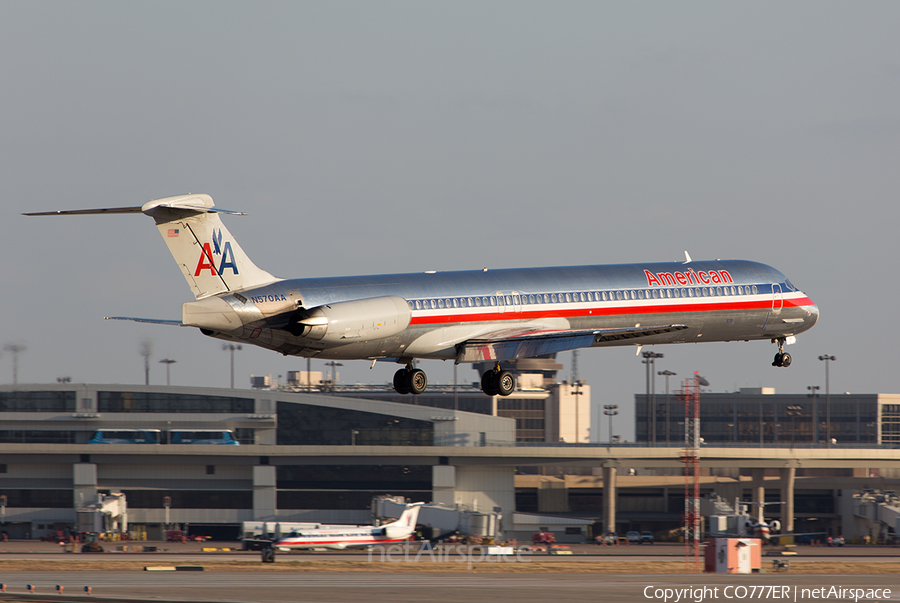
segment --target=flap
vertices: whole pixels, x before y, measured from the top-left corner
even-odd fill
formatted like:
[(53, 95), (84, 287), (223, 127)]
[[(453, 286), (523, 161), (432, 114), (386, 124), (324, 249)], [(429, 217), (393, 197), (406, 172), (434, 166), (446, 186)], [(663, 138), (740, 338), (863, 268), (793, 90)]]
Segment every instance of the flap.
[(687, 325), (680, 324), (654, 326), (581, 330), (572, 329), (564, 330), (507, 329), (466, 341), (458, 346), (457, 362), (501, 361), (532, 357), (584, 347), (589, 347), (611, 341), (642, 338), (663, 333), (687, 329)]

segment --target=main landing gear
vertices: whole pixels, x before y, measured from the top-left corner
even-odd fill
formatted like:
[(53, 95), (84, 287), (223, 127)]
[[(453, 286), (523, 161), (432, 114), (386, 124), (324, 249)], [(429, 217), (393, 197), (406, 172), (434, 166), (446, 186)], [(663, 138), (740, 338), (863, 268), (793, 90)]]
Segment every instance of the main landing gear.
[[(484, 393), (490, 396), (508, 396), (516, 389), (516, 378), (510, 371), (502, 370), (498, 362), (493, 369), (485, 372), (481, 380), (481, 387)], [(417, 395), (423, 393), (427, 386), (427, 378), (424, 371), (413, 367), (411, 363), (395, 372), (393, 379), (393, 387), (398, 394), (412, 394)]]
[(423, 393), (427, 386), (427, 377), (423, 370), (414, 368), (410, 363), (405, 368), (399, 369), (395, 374), (393, 378), (393, 384), (395, 391), (401, 394), (407, 394), (411, 393), (415, 395)]
[(499, 362), (494, 369), (485, 372), (482, 377), (481, 386), (484, 393), (490, 396), (498, 395), (503, 396), (508, 396), (515, 390), (516, 384), (515, 376), (509, 371), (501, 370)]
[(785, 353), (784, 350), (785, 338), (778, 338), (777, 340), (773, 340), (773, 343), (778, 343), (779, 352), (775, 356), (772, 366), (779, 367), (787, 367), (791, 365), (792, 359), (789, 353)]

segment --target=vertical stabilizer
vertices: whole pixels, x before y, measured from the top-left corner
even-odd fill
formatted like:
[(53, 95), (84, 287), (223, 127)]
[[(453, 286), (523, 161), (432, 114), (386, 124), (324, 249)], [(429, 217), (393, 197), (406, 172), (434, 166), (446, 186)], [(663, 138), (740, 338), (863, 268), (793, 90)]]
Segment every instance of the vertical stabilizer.
[(211, 196), (203, 194), (194, 194), (165, 198), (148, 202), (141, 207), (142, 212), (154, 218), (159, 231), (197, 299), (217, 294), (263, 285), (279, 280), (267, 272), (258, 268), (246, 255), (220, 219), (218, 213), (238, 213), (215, 207)]
[(401, 516), (393, 525), (398, 527), (402, 527), (410, 529), (410, 531), (414, 531), (420, 509), (423, 503), (416, 503), (408, 506), (401, 515)]

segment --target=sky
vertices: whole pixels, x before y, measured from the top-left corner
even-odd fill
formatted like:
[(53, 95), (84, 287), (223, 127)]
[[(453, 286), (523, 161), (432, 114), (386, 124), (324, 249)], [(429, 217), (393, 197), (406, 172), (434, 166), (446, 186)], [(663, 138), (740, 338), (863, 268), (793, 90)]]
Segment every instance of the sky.
[[(737, 258), (766, 262), (783, 272), (820, 306), (820, 322), (790, 347), (791, 368), (771, 367), (775, 347), (766, 342), (657, 346), (657, 369), (677, 372), (669, 387), (698, 371), (716, 392), (767, 386), (781, 393), (806, 393), (809, 385), (825, 386), (824, 354), (835, 355), (829, 383), (833, 392), (900, 393), (893, 350), (897, 336), (900, 123), (900, 4), (893, 2), (617, 2), (441, 1), (321, 2), (59, 2), (5, 0), (0, 3), (0, 237), (4, 301), (0, 346), (26, 345), (18, 357), (18, 382), (144, 383), (142, 341), (152, 342), (151, 383), (165, 384), (164, 358), (170, 358), (173, 385), (228, 387), (229, 352), (194, 329), (104, 321), (106, 314), (180, 319), (182, 303), (194, 299), (149, 218), (139, 215), (26, 219), (20, 212), (139, 205), (151, 199), (192, 192), (212, 194), (217, 205), (249, 214), (223, 219), (255, 264), (281, 278), (495, 268), (664, 261)], [(593, 405), (619, 404), (616, 432), (633, 437), (633, 395), (645, 391), (645, 370), (633, 347), (581, 350), (578, 377), (591, 383)], [(249, 377), (305, 369), (306, 361), (246, 346), (235, 357), (237, 387), (248, 387)], [(397, 366), (345, 361), (342, 382), (387, 383)], [(452, 381), (451, 362), (424, 361), (431, 383)], [(13, 381), (13, 354), (0, 348), (0, 384)], [(464, 364), (459, 379), (472, 382), (479, 377)], [(571, 352), (559, 355), (569, 377)]]

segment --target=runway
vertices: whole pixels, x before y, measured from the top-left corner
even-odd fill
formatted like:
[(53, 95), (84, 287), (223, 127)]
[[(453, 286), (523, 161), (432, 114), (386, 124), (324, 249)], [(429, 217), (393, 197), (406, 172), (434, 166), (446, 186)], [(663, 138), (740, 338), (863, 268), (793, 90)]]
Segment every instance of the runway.
[[(218, 601), (232, 603), (281, 603), (299, 601), (306, 603), (337, 603), (365, 601), (390, 601), (396, 603), (418, 603), (429, 600), (444, 603), (469, 603), (485, 601), (500, 603), (526, 603), (660, 600), (665, 589), (708, 588), (704, 601), (728, 600), (725, 588), (730, 586), (735, 597), (745, 601), (763, 600), (774, 597), (754, 597), (736, 587), (765, 587), (770, 592), (803, 594), (803, 590), (826, 587), (862, 589), (892, 589), (888, 597), (879, 597), (883, 601), (900, 601), (900, 591), (893, 576), (801, 576), (774, 574), (748, 576), (704, 575), (658, 575), (628, 576), (577, 574), (544, 574), (536, 576), (503, 574), (372, 574), (332, 573), (320, 574), (232, 572), (174, 573), (118, 572), (82, 572), (20, 572), (0, 600), (57, 601), (70, 598), (56, 595), (56, 584), (65, 585), (65, 595), (81, 595), (85, 585), (93, 586), (93, 600), (114, 601)], [(25, 584), (35, 584), (35, 594), (25, 594)], [(793, 600), (814, 600), (803, 596)]]
[[(573, 545), (574, 555), (561, 556), (533, 555), (516, 562), (447, 563), (441, 572), (419, 563), (406, 564), (406, 570), (364, 553), (309, 553), (280, 555), (276, 564), (260, 564), (258, 552), (200, 552), (200, 545), (177, 545), (156, 553), (63, 553), (51, 543), (26, 542), (0, 546), (0, 582), (7, 584), (7, 593), (0, 593), (0, 601), (84, 601), (84, 586), (92, 587), (91, 599), (112, 602), (164, 601), (248, 603), (283, 603), (287, 602), (334, 603), (368, 601), (465, 603), (598, 602), (664, 601), (662, 594), (689, 586), (710, 588), (703, 601), (766, 600), (775, 597), (725, 596), (724, 586), (772, 587), (770, 594), (792, 592), (796, 601), (817, 599), (802, 596), (804, 588), (890, 588), (897, 582), (894, 575), (840, 575), (840, 571), (819, 572), (820, 575), (772, 573), (771, 557), (762, 561), (766, 574), (744, 575), (651, 573), (664, 564), (680, 572), (684, 551), (683, 545), (620, 548)], [(900, 561), (899, 549), (886, 547), (798, 547), (800, 554), (789, 558), (794, 571), (815, 571), (816, 564), (865, 563), (877, 574), (879, 566)], [(183, 565), (205, 567), (206, 571), (160, 572), (140, 571), (143, 566)], [(651, 569), (626, 574), (608, 568), (614, 563)], [(883, 601), (900, 601), (900, 585), (888, 595), (876, 599)], [(411, 547), (408, 554), (414, 559), (419, 549)], [(28, 584), (35, 585), (35, 594), (26, 593)], [(64, 586), (64, 595), (57, 594), (56, 585)]]

